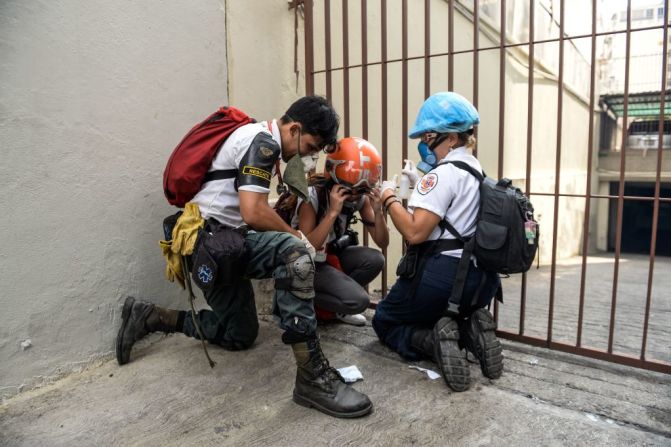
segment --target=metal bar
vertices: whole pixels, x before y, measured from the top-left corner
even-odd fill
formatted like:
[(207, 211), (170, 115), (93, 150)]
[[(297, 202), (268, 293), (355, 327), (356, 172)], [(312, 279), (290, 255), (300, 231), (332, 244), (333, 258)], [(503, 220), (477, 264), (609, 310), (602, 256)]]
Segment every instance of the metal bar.
[[(350, 136), (350, 108), (349, 85), (349, 69), (345, 69), (343, 73), (344, 104), (344, 136)], [(342, 6), (343, 30), (342, 28), (343, 36), (343, 66), (347, 67), (349, 63), (349, 52), (348, 29), (348, 0), (342, 0)]]
[[(533, 123), (533, 109), (534, 87), (535, 49), (532, 43), (529, 47), (528, 70), (528, 92), (527, 115), (527, 137), (525, 183), (525, 191), (528, 197), (531, 186), (531, 169), (532, 147)], [(524, 334), (526, 302), (527, 286), (527, 275), (525, 271), (522, 275), (521, 286), (519, 325), (519, 335)], [(535, 0), (530, 0), (529, 40), (532, 41), (535, 33)]]
[[(505, 19), (506, 15), (506, 0), (501, 0), (501, 13), (500, 34), (499, 57), (500, 62), (499, 67), (499, 132), (498, 169), (497, 173), (499, 178), (503, 178), (503, 159), (504, 139), (505, 87), (505, 68), (506, 56), (504, 44), (506, 39), (505, 37), (506, 23)], [(498, 300), (494, 300), (494, 319), (498, 322)]]
[(326, 96), (328, 100), (332, 102), (332, 77), (331, 54), (331, 33), (330, 4), (330, 0), (325, 0), (324, 6), (325, 12), (325, 62), (326, 84)]
[(615, 252), (615, 257), (613, 283), (608, 342), (608, 352), (612, 354), (613, 346), (614, 330), (617, 300), (617, 293), (619, 274), (619, 262), (621, 251), (622, 221), (623, 217), (625, 164), (625, 158), (627, 135), (626, 129), (628, 109), (630, 48), (631, 36), (629, 31), (631, 27), (631, 0), (627, 0), (627, 29), (626, 40), (625, 63), (625, 75), (624, 86), (622, 146), (620, 157), (620, 173), (618, 193), (617, 218), (616, 229)]
[(662, 67), (662, 78), (660, 100), (660, 109), (658, 143), (657, 163), (654, 200), (653, 206), (652, 229), (650, 245), (650, 260), (646, 296), (646, 303), (640, 360), (645, 360), (650, 311), (652, 295), (652, 283), (653, 279), (659, 214), (659, 200), (661, 184), (662, 146), (663, 148), (665, 97), (667, 78), (668, 50), (668, 22), (669, 20), (668, 1), (664, 1), (664, 10), (663, 52)]
[(361, 38), (362, 46), (361, 50), (362, 54), (362, 119), (362, 138), (368, 139), (368, 69), (367, 64), (368, 60), (367, 43), (367, 0), (361, 0)]
[(304, 29), (305, 63), (305, 86), (307, 95), (314, 95), (314, 33), (313, 0), (304, 0), (304, 14), (305, 18)]
[[(479, 0), (474, 0), (473, 33), (474, 34), (473, 41), (473, 104), (476, 109), (478, 108), (479, 96)], [(474, 136), (477, 140), (478, 134), (478, 126), (476, 126), (474, 132)], [(475, 157), (477, 155), (477, 144), (473, 152)]]
[[(527, 46), (531, 44), (537, 45), (539, 44), (557, 42), (559, 39), (544, 39), (531, 42), (511, 43), (502, 46), (507, 49), (511, 48)], [(472, 48), (465, 50), (456, 50), (451, 53), (447, 52), (437, 53), (429, 55), (430, 58), (462, 54), (470, 53), (474, 51)], [(663, 30), (663, 25), (658, 26), (654, 26), (631, 29), (630, 32), (635, 32), (655, 30)], [(626, 30), (602, 32), (595, 34), (597, 37), (622, 34), (626, 33)], [(592, 34), (583, 34), (585, 35), (567, 36), (563, 37), (565, 41), (570, 41), (578, 39), (591, 38)], [(501, 45), (477, 48), (478, 51), (500, 50)], [(346, 67), (337, 67), (332, 69), (332, 71), (342, 70), (346, 68), (358, 68), (362, 64), (357, 64)], [(412, 56), (407, 58), (408, 61), (422, 59), (426, 56), (423, 55), (419, 56)], [(396, 59), (389, 59), (384, 62), (386, 63), (402, 62), (402, 58)], [(368, 66), (378, 65), (382, 64), (382, 60), (375, 62), (370, 62)], [(327, 69), (314, 71), (314, 74), (326, 73)]]
[(505, 120), (505, 95), (506, 91), (505, 86), (505, 74), (506, 52), (505, 48), (506, 34), (506, 0), (501, 0), (500, 42), (499, 47), (499, 93), (499, 132), (498, 165), (498, 169), (497, 173), (499, 178), (503, 177), (503, 164)]
[(402, 141), (402, 151), (401, 158), (402, 160), (407, 158), (408, 145), (408, 140), (407, 136), (408, 132), (408, 121), (407, 117), (408, 111), (408, 31), (408, 0), (402, 0), (402, 82), (402, 104), (401, 108), (402, 114), (402, 133), (401, 137)]
[[(612, 195), (590, 194), (589, 195), (561, 193), (556, 195), (559, 197), (588, 198), (614, 199), (618, 199), (621, 197), (618, 195)], [(639, 196), (622, 196), (625, 200), (640, 201), (652, 201), (650, 202), (657, 200), (653, 197)], [(530, 195), (539, 196), (550, 196), (555, 197), (555, 193), (531, 192)], [(659, 201), (663, 203), (671, 203), (671, 198), (660, 197)]]
[[(381, 72), (381, 110), (383, 165), (383, 178), (388, 179), (388, 159), (387, 155), (388, 139), (388, 109), (387, 86), (388, 79), (387, 68), (387, 0), (381, 0), (381, 57), (382, 61)], [(382, 273), (382, 280), (381, 293), (382, 297), (386, 296), (387, 288), (387, 250), (385, 247), (382, 251), (385, 259), (385, 264)]]
[[(361, 50), (362, 58), (362, 138), (368, 140), (368, 71), (367, 62), (368, 58), (367, 49), (367, 0), (361, 0), (361, 40), (362, 46)], [(364, 246), (369, 246), (369, 236), (368, 232), (364, 227), (363, 236), (363, 242)], [(368, 285), (366, 285), (366, 289), (368, 292)]]
[[(592, 0), (592, 28), (591, 51), (590, 93), (589, 114), (588, 141), (588, 163), (587, 168), (586, 193), (591, 190), (593, 155), (593, 140), (594, 120), (593, 113), (595, 105), (596, 40), (596, 15), (597, 11), (596, 0)], [(589, 226), (591, 201), (588, 195), (585, 202), (583, 233), (582, 258), (578, 316), (576, 346), (581, 346), (584, 311), (585, 291), (587, 256), (589, 237)]]
[(453, 92), (454, 82), (454, 59), (453, 55), (454, 51), (454, 0), (450, 0), (448, 3), (448, 90)]
[(424, 98), (428, 98), (430, 95), (430, 56), (430, 6), (431, 0), (425, 0), (424, 9), (424, 43), (425, 47), (424, 52)]
[(553, 240), (552, 247), (550, 289), (548, 318), (547, 341), (549, 344), (552, 340), (552, 328), (554, 308), (556, 269), (557, 238), (558, 232), (559, 197), (558, 196), (560, 189), (561, 143), (563, 104), (563, 75), (564, 53), (564, 2), (560, 1), (560, 22), (558, 84), (558, 95), (556, 159), (555, 164), (555, 186), (554, 190), (555, 194), (553, 224)]
[(642, 360), (636, 357), (620, 354), (615, 354), (593, 348), (579, 347), (564, 343), (556, 342), (552, 342), (548, 343), (546, 340), (525, 335), (521, 335), (504, 331), (496, 331), (497, 335), (502, 338), (534, 346), (547, 348), (563, 352), (569, 353), (625, 365), (640, 368), (662, 373), (671, 374), (671, 364), (663, 361), (658, 361)]

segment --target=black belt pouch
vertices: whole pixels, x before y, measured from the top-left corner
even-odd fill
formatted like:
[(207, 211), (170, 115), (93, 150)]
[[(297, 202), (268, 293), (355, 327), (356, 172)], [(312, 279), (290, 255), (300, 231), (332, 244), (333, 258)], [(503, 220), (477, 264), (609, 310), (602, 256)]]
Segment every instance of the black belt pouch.
[(244, 271), (247, 262), (244, 244), (245, 240), (245, 231), (228, 227), (213, 220), (208, 220), (204, 228), (199, 230), (199, 234), (192, 258), (193, 262), (192, 277), (195, 283), (205, 292), (209, 292), (215, 284), (225, 286), (235, 283)]
[(422, 251), (419, 245), (412, 245), (408, 247), (406, 252), (399, 262), (396, 272), (397, 276), (403, 278), (412, 279), (415, 275), (417, 271), (418, 262), (422, 255)]

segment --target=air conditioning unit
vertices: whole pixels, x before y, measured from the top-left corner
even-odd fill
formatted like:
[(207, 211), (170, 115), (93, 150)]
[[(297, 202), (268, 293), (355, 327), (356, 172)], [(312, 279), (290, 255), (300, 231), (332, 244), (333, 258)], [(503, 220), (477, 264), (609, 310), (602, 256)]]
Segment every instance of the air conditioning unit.
[[(638, 119), (631, 122), (627, 131), (627, 149), (638, 150), (654, 150), (659, 148), (659, 118), (652, 118), (650, 119)], [(671, 120), (664, 120), (663, 125), (663, 132), (662, 149), (671, 149)]]

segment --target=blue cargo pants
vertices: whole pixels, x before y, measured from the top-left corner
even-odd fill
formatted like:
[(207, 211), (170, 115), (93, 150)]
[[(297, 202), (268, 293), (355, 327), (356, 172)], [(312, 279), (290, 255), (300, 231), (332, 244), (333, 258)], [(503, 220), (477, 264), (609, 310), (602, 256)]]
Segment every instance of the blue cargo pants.
[[(431, 329), (441, 317), (445, 315), (458, 266), (459, 258), (440, 254), (436, 254), (427, 259), (419, 284), (413, 296), (410, 295), (412, 280), (399, 277), (386, 296), (377, 306), (372, 325), (381, 342), (385, 344), (406, 359), (414, 361), (422, 359), (422, 355), (413, 349), (410, 342), (412, 334), (416, 329)], [(501, 281), (495, 273), (481, 271), (471, 261), (463, 291), (464, 297), (472, 302), (472, 307), (466, 311), (470, 314), (478, 308), (486, 307), (490, 303)], [(476, 291), (480, 291), (477, 298)]]

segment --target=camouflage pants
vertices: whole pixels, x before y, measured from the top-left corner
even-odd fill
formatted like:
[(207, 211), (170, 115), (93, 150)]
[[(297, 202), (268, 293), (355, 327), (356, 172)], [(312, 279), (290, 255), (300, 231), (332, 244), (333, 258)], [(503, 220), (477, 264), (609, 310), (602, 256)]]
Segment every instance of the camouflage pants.
[[(265, 232), (250, 231), (245, 237), (245, 247), (248, 260), (243, 276), (229, 286), (216, 286), (204, 296), (212, 310), (200, 310), (197, 317), (205, 338), (210, 342), (232, 350), (247, 349), (252, 345), (258, 334), (258, 322), (253, 290), (250, 279), (274, 278), (276, 285), (273, 303), (273, 313), (277, 318), (281, 328), (307, 338), (315, 337), (317, 323), (313, 307), (314, 289), (314, 266), (303, 243), (291, 234), (271, 231)], [(199, 338), (190, 313), (188, 311), (184, 323), (183, 332), (190, 337)]]

